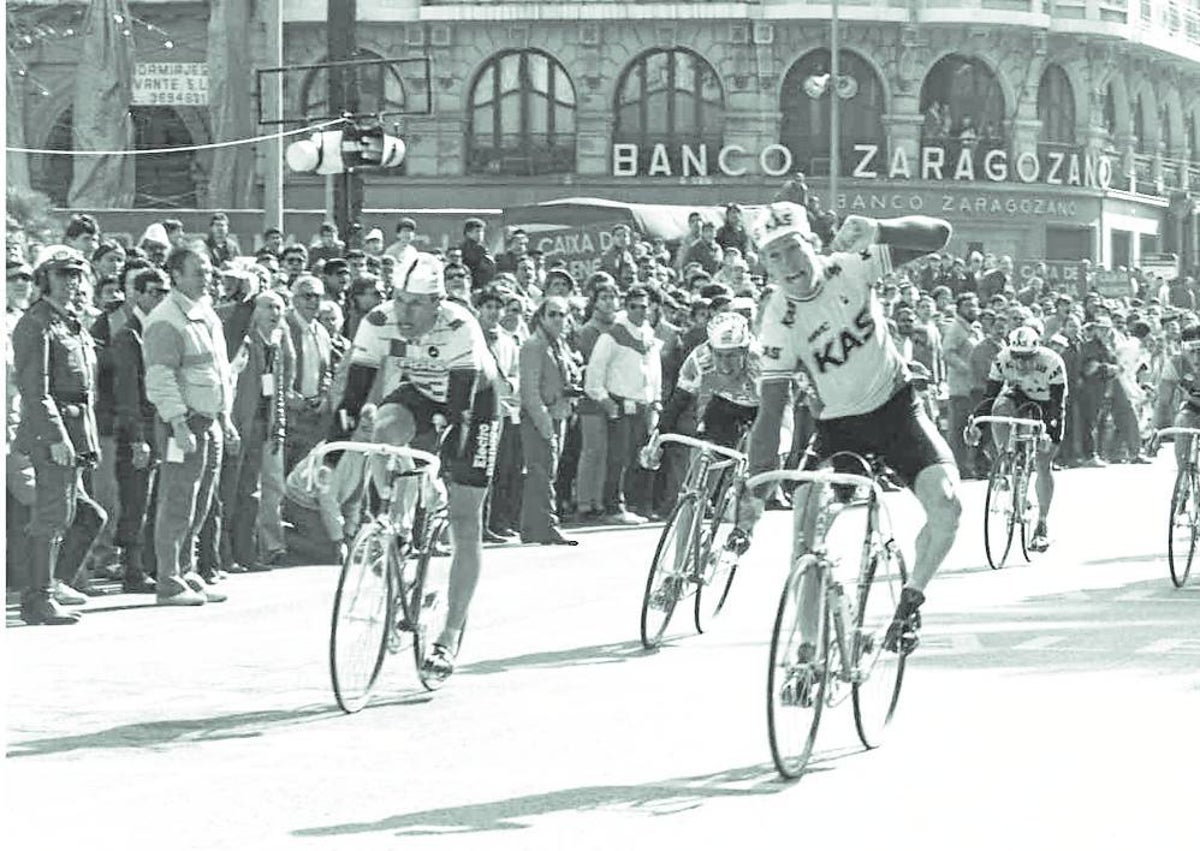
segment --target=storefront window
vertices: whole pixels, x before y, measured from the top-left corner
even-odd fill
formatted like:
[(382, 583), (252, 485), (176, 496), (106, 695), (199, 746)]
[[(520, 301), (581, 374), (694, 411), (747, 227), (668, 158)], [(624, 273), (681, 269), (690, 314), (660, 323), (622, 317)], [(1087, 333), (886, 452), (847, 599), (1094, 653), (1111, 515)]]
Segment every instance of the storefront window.
[(638, 170), (644, 173), (650, 170), (657, 151), (665, 151), (672, 174), (682, 174), (682, 147), (687, 146), (696, 151), (706, 147), (708, 160), (714, 160), (723, 144), (725, 119), (723, 88), (715, 70), (705, 59), (687, 48), (652, 50), (634, 60), (623, 72), (618, 85), (615, 108), (614, 144), (637, 145)]
[[(820, 49), (806, 54), (791, 67), (784, 80), (781, 96), (782, 127), (780, 141), (791, 150), (796, 168), (809, 174), (824, 175), (829, 174), (831, 101), (829, 88), (812, 98), (807, 91), (813, 87), (814, 79), (830, 73), (830, 50)], [(881, 116), (886, 110), (883, 85), (873, 67), (857, 54), (849, 51), (839, 51), (839, 75), (842, 79), (839, 97), (839, 132), (842, 175), (848, 174), (856, 163), (855, 145), (869, 144), (877, 146), (876, 163), (887, 162), (886, 136)]]
[(1071, 147), (1075, 146), (1075, 106), (1073, 89), (1069, 78), (1064, 70), (1058, 64), (1049, 64), (1043, 73), (1038, 92), (1038, 116), (1041, 123), (1040, 139), (1042, 143), (1056, 146)]
[(526, 175), (568, 173), (575, 171), (575, 91), (572, 81), (561, 64), (548, 54), (535, 50), (523, 50), (499, 54), (488, 61), (475, 78), (468, 108), (467, 157), (466, 171), (471, 174)]

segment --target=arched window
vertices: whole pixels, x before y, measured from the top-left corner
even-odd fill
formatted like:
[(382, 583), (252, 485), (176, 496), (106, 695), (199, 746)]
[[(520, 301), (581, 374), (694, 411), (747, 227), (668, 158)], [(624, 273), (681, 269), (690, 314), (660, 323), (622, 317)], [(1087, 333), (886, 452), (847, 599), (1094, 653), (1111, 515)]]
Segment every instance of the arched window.
[(686, 145), (698, 152), (703, 145), (707, 148), (710, 167), (723, 144), (725, 119), (723, 88), (713, 67), (696, 52), (683, 48), (653, 50), (638, 57), (625, 68), (618, 83), (615, 108), (614, 144), (633, 144), (638, 146), (638, 169), (643, 174), (649, 169), (655, 146), (661, 144), (667, 148), (672, 174), (682, 174), (682, 146)]
[(1049, 64), (1043, 72), (1038, 91), (1038, 116), (1041, 122), (1040, 141), (1052, 145), (1075, 146), (1075, 105), (1073, 89), (1069, 78), (1064, 70), (1058, 64)]
[[(829, 174), (830, 138), (831, 86), (814, 98), (806, 92), (806, 81), (830, 73), (831, 55), (829, 49), (819, 49), (806, 54), (790, 68), (783, 82), (781, 97), (781, 142), (791, 150), (796, 168), (809, 174), (824, 175)], [(839, 96), (839, 131), (842, 174), (848, 174), (855, 162), (855, 144), (872, 144), (877, 146), (876, 168), (887, 162), (886, 139), (882, 118), (885, 108), (883, 85), (873, 67), (857, 54), (849, 51), (839, 51), (839, 76), (843, 79)]]
[[(134, 207), (164, 207), (191, 208), (197, 206), (196, 184), (208, 178), (197, 165), (195, 152), (183, 151), (170, 153), (136, 157)], [(175, 108), (160, 106), (136, 106), (131, 109), (135, 135), (135, 148), (142, 149), (183, 147), (194, 145), (193, 137)]]
[(468, 116), (466, 171), (473, 174), (526, 175), (572, 173), (575, 169), (575, 91), (572, 81), (561, 64), (551, 56), (539, 50), (521, 50), (501, 53), (491, 58), (478, 73), (471, 88)]
[(972, 135), (979, 142), (991, 141), (991, 147), (1003, 146), (1006, 111), (1003, 92), (992, 70), (978, 58), (952, 53), (938, 61), (926, 76), (921, 90), (920, 107), (927, 120), (922, 133), (924, 142), (937, 143)]
[[(73, 157), (40, 154), (30, 156), (30, 178), (32, 188), (48, 196), (54, 205), (60, 207), (66, 207), (73, 177)], [(41, 147), (50, 150), (73, 150), (73, 109), (69, 107), (58, 116)]]
[[(406, 94), (402, 78), (394, 65), (381, 63), (338, 69), (343, 75), (346, 85), (354, 88), (359, 95), (358, 112), (372, 114), (401, 111), (406, 104)], [(304, 78), (300, 93), (300, 111), (307, 122), (317, 121), (339, 114), (338, 108), (331, 110), (328, 100), (329, 77), (330, 69), (311, 69)], [(374, 60), (383, 58), (370, 50), (361, 50), (354, 56), (354, 60)], [(327, 58), (323, 57), (317, 62), (328, 62)]]

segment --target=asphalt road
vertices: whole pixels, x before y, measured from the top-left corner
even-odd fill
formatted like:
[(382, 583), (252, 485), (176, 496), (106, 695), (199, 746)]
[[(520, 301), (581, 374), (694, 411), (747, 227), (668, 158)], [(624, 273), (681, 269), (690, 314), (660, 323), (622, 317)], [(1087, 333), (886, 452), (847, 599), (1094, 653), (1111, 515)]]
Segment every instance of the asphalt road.
[[(1182, 591), (1170, 587), (1165, 560), (1166, 503), (1174, 465), (1164, 452), (1156, 465), (1060, 473), (1051, 551), (995, 572), (986, 568), (982, 546), (983, 483), (966, 483), (963, 531), (925, 605), (923, 644), (912, 659), (895, 721), (882, 748), (867, 752), (857, 742), (848, 703), (826, 713), (810, 771), (796, 783), (779, 781), (770, 762), (764, 717), (767, 639), (786, 566), (788, 515), (768, 514), (714, 632), (698, 637), (681, 617), (660, 652), (645, 653), (637, 637), (641, 591), (658, 528), (586, 533), (579, 548), (490, 547), (458, 673), (432, 697), (420, 689), (408, 654), (389, 658), (375, 701), (357, 716), (344, 716), (333, 705), (325, 662), (335, 567), (316, 566), (234, 577), (226, 583), (231, 601), (198, 609), (158, 609), (132, 597), (102, 598), (78, 627), (5, 629), (7, 730), (3, 836), (27, 849), (234, 849), (699, 849), (820, 843), (853, 849), (1190, 849), (1200, 847), (1196, 778), (1200, 775), (1200, 577)], [(910, 496), (893, 499), (896, 522), (910, 541), (921, 513)]]

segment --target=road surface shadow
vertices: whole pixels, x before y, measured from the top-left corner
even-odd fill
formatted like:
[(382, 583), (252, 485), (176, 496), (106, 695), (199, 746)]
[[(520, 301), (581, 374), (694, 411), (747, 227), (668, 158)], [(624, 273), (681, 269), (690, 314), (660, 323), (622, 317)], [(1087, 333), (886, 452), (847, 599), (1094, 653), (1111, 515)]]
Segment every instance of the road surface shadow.
[[(771, 763), (726, 770), (712, 774), (676, 778), (644, 784), (584, 786), (481, 803), (400, 814), (369, 822), (354, 822), (293, 830), (293, 836), (320, 837), (371, 833), (387, 831), (403, 837), (436, 836), (529, 829), (533, 818), (557, 813), (599, 810), (639, 812), (651, 817), (668, 816), (697, 809), (713, 799), (770, 795), (789, 789), (794, 783), (780, 779)], [(832, 763), (863, 750), (846, 748), (816, 754), (804, 775), (832, 770)]]
[(87, 749), (155, 747), (185, 741), (190, 742), (259, 737), (270, 728), (342, 717), (343, 713), (331, 703), (292, 710), (255, 711), (207, 718), (156, 721), (123, 725), (92, 733), (15, 742), (7, 752), (8, 757), (42, 756)]
[(639, 640), (524, 654), (507, 658), (483, 660), (466, 664), (456, 668), (456, 675), (477, 675), (502, 673), (515, 668), (540, 667), (547, 668), (621, 663), (634, 659), (642, 658), (655, 652), (646, 650)]

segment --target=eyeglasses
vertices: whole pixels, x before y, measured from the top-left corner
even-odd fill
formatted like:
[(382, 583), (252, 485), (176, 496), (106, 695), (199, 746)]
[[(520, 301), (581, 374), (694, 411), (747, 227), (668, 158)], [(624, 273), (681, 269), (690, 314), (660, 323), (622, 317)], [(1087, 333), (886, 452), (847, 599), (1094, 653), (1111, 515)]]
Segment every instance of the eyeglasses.
[(296, 298), (305, 300), (309, 301), (320, 300), (322, 296), (320, 294), (312, 292), (298, 294)]
[(546, 318), (564, 318), (567, 314), (562, 311), (546, 311)]
[(629, 303), (625, 306), (627, 310), (644, 310), (648, 309), (648, 304), (644, 303)]
[(303, 258), (298, 256), (292, 256), (290, 257), (285, 257), (284, 262), (290, 265), (303, 265)]
[(452, 281), (465, 281), (466, 277), (462, 275), (452, 275), (444, 277), (447, 282)]
[(163, 297), (171, 292), (169, 288), (148, 288), (146, 291), (156, 296)]

